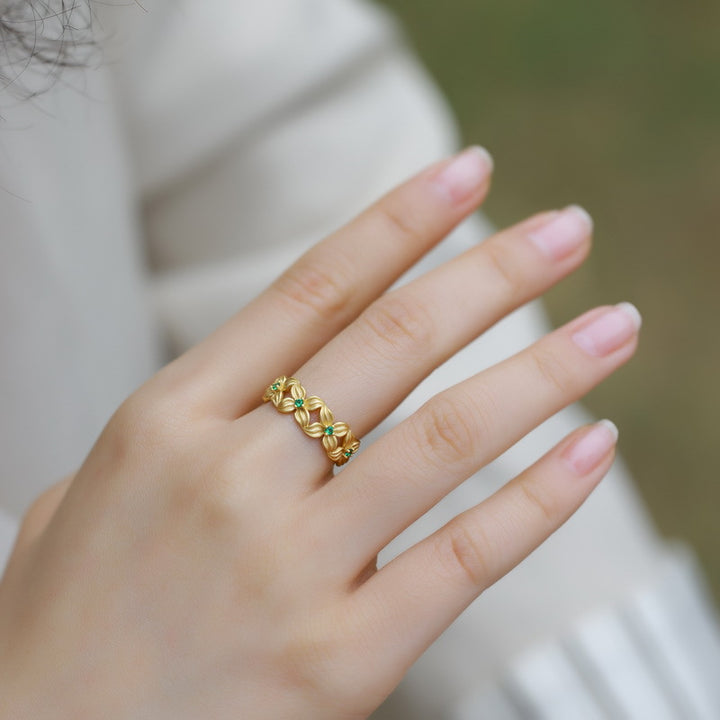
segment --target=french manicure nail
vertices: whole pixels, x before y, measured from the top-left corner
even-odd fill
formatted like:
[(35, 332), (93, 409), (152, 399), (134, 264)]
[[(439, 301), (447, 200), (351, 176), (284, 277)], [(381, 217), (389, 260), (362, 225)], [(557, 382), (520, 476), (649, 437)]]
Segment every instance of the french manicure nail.
[(588, 325), (572, 335), (572, 341), (588, 354), (598, 357), (607, 355), (621, 347), (639, 331), (642, 321), (641, 315), (635, 306), (627, 302), (623, 302), (596, 318)]
[(448, 166), (434, 179), (434, 183), (438, 186), (448, 195), (452, 202), (462, 202), (472, 195), (480, 186), (493, 170), (493, 160), (487, 150), (478, 146), (472, 146), (456, 156)]
[(583, 476), (587, 474), (597, 467), (615, 445), (618, 438), (618, 427), (611, 421), (606, 419), (598, 422), (588, 431), (567, 448), (563, 453), (563, 458), (578, 475)]
[(542, 227), (530, 233), (528, 237), (544, 255), (554, 260), (559, 260), (565, 257), (575, 250), (592, 231), (593, 223), (591, 216), (582, 207), (575, 205), (571, 205), (566, 208)]

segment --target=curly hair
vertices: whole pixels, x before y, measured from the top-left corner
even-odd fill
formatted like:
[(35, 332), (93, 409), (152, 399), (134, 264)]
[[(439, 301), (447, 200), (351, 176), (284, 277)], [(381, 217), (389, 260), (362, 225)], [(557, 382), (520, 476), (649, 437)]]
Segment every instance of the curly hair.
[[(52, 82), (63, 68), (86, 66), (90, 53), (97, 49), (92, 33), (92, 9), (88, 0), (0, 0), (0, 88), (28, 97), (38, 94), (48, 87), (47, 78)], [(40, 70), (45, 81), (40, 89), (36, 88), (28, 80), (27, 72)]]

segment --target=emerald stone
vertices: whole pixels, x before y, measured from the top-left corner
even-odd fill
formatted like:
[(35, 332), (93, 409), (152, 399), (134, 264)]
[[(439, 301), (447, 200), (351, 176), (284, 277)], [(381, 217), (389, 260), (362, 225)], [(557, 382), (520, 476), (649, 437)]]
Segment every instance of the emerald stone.
[(279, 387), (279, 385), (278, 383), (274, 383), (272, 386), (272, 390), (275, 391), (277, 391)]
[(326, 435), (333, 435), (334, 431), (334, 430), (333, 426), (329, 426), (325, 427), (324, 431)]
[(350, 457), (352, 453), (352, 450), (349, 450), (344, 453), (344, 454), (346, 457)]
[(295, 406), (299, 408), (303, 406), (304, 404), (304, 399), (300, 398), (299, 398), (294, 401)]

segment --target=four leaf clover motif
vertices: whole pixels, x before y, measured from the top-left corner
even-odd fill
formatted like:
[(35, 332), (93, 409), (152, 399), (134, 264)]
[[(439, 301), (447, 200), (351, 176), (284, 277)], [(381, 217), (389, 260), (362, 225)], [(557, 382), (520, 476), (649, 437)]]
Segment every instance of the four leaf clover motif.
[[(360, 442), (352, 434), (348, 425), (341, 421), (336, 421), (332, 412), (318, 396), (307, 396), (304, 387), (294, 378), (280, 376), (264, 391), (263, 402), (271, 401), (280, 412), (292, 413), (300, 426), (309, 437), (322, 439), (322, 443), (328, 455), (335, 464), (342, 465), (358, 450)], [(311, 412), (318, 410), (318, 421), (311, 422)], [(289, 390), (289, 395), (284, 394)]]

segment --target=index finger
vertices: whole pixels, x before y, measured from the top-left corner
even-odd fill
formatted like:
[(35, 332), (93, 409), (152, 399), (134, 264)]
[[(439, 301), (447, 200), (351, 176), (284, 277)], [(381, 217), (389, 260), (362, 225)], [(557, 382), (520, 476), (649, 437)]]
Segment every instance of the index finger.
[(433, 246), (474, 210), (486, 196), (493, 165), (491, 157), (482, 147), (470, 147), (455, 157), (435, 163), (389, 193), (347, 225), (311, 248), (251, 303), (174, 363), (174, 372), (182, 373), (184, 382), (201, 383), (191, 394), (212, 414), (236, 418), (259, 404), (262, 389), (276, 376), (293, 372), (353, 319)]

